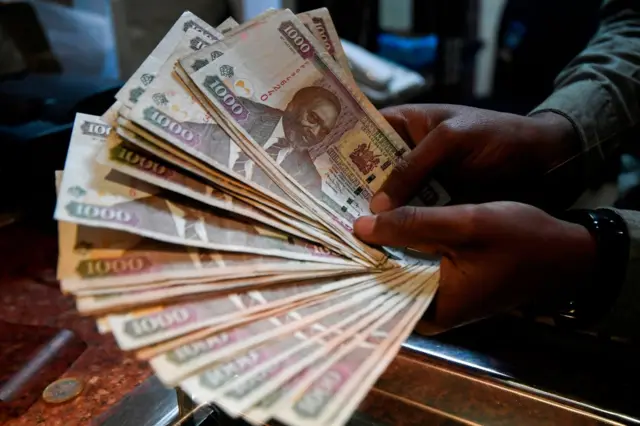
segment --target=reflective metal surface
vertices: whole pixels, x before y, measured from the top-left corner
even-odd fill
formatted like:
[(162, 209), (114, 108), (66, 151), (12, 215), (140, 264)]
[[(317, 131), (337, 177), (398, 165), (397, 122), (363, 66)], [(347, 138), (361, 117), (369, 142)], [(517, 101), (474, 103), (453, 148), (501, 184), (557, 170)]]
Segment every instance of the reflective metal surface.
[[(640, 368), (637, 362), (640, 352), (636, 347), (573, 332), (513, 317), (499, 317), (431, 338), (414, 335), (405, 342), (403, 354), (410, 362), (403, 362), (401, 357), (390, 367), (396, 372), (391, 378), (398, 383), (403, 382), (405, 371), (414, 371), (406, 377), (423, 377), (422, 386), (428, 386), (429, 380), (439, 380), (433, 385), (445, 388), (452, 385), (447, 380), (454, 380), (458, 386), (463, 382), (485, 383), (486, 387), (469, 384), (470, 398), (476, 399), (479, 393), (499, 395), (505, 405), (500, 409), (517, 413), (522, 402), (512, 395), (522, 395), (529, 401), (539, 401), (542, 408), (550, 413), (558, 410), (575, 412), (586, 417), (625, 424), (640, 424), (640, 407), (636, 402), (635, 384), (640, 378)], [(376, 386), (387, 386), (392, 381), (383, 382), (384, 377)], [(427, 373), (436, 373), (438, 379), (430, 378)], [(401, 388), (394, 386), (391, 391), (397, 394)], [(525, 419), (516, 424), (526, 424)], [(488, 405), (482, 410), (491, 410)], [(385, 376), (393, 374), (387, 371)]]
[[(433, 338), (412, 335), (405, 344), (403, 350), (378, 381), (349, 424), (355, 426), (402, 425), (613, 425), (639, 424), (640, 407), (635, 403), (635, 384), (640, 375), (635, 361), (640, 353), (636, 348), (577, 334), (515, 318), (495, 318)], [(112, 415), (96, 425), (150, 425), (164, 426), (188, 413), (194, 406), (188, 399), (172, 390), (165, 389), (154, 377), (112, 411)], [(246, 423), (228, 418), (221, 411), (206, 407), (198, 411), (198, 416), (178, 423), (185, 426), (238, 425)], [(181, 404), (179, 417), (178, 400)]]
[(104, 414), (93, 420), (92, 425), (99, 426), (167, 426), (173, 424), (178, 417), (178, 408), (175, 391), (164, 387), (160, 381), (154, 376), (148, 379), (126, 397)]

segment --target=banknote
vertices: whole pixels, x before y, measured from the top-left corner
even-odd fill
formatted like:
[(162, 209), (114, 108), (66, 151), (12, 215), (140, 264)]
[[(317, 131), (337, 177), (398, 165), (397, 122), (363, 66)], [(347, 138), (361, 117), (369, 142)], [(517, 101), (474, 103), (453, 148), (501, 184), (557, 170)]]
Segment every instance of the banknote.
[[(204, 163), (192, 157), (139, 126), (127, 119), (120, 117), (118, 120), (118, 127), (115, 129), (118, 135), (127, 141), (141, 148), (145, 151), (162, 158), (180, 168), (184, 169), (201, 177), (211, 182), (211, 184), (234, 193), (246, 193), (263, 198), (268, 203), (268, 199), (262, 196), (260, 192), (235, 180), (231, 177), (223, 174), (212, 169)], [(281, 204), (268, 204), (275, 208), (282, 208)]]
[(124, 106), (120, 101), (116, 101), (101, 117), (102, 121), (112, 127), (116, 125), (117, 120), (118, 116), (118, 111)]
[[(393, 359), (419, 319), (424, 313), (434, 295), (436, 286), (432, 276), (427, 278), (434, 285), (424, 285), (419, 295), (406, 306), (394, 313), (390, 311), (369, 327), (368, 331), (358, 334), (348, 345), (344, 345), (332, 354), (323, 365), (297, 384), (291, 393), (294, 397), (288, 401), (285, 408), (281, 405), (273, 410), (274, 418), (289, 424), (308, 425), (327, 424), (340, 425), (345, 423), (353, 413), (360, 401), (365, 397), (371, 386)], [(349, 413), (345, 417), (342, 413)]]
[[(372, 295), (379, 294), (385, 291), (386, 287), (376, 278), (367, 282), (367, 288), (363, 284), (348, 287), (333, 294), (326, 294), (315, 302), (306, 304), (284, 314), (274, 322), (272, 317), (252, 322), (243, 326), (231, 328), (208, 339), (218, 338), (218, 343), (224, 337), (225, 344), (208, 347), (189, 357), (177, 357), (177, 353), (193, 347), (203, 347), (199, 341), (189, 344), (151, 359), (150, 363), (158, 378), (166, 384), (174, 386), (191, 374), (234, 354), (265, 342), (280, 335), (286, 335), (302, 329), (323, 317), (345, 309), (364, 300), (371, 300)], [(270, 290), (265, 289), (262, 294)]]
[[(276, 167), (295, 187), (311, 196), (324, 211), (313, 210), (327, 220), (337, 219), (349, 231), (355, 218), (369, 213), (369, 201), (398, 161), (410, 151), (408, 146), (356, 88), (348, 85), (343, 72), (293, 14), (282, 11), (260, 25), (247, 30), (251, 35), (233, 44), (235, 36), (230, 36), (218, 48), (224, 53), (219, 59), (191, 73), (190, 78), (229, 122), (233, 122), (251, 145), (242, 148), (261, 153), (263, 168)], [(434, 184), (429, 186), (430, 204), (440, 203), (442, 190)], [(185, 72), (191, 60), (189, 56), (179, 61)], [(250, 92), (236, 90), (238, 84), (253, 88)], [(208, 52), (214, 47), (207, 47), (200, 52)]]
[[(124, 286), (116, 287), (90, 288), (85, 288), (73, 291), (73, 295), (77, 300), (83, 298), (106, 296), (120, 296), (124, 298), (127, 293), (137, 295), (144, 291), (163, 289), (173, 289), (177, 287), (188, 286), (199, 284), (205, 284), (210, 285), (214, 283), (208, 283), (204, 277), (197, 280), (188, 280), (185, 282), (162, 281), (138, 284), (133, 284)], [(271, 276), (273, 274), (259, 274), (255, 277)], [(213, 282), (217, 284), (221, 284), (218, 280)], [(122, 304), (127, 305), (128, 301)]]
[(330, 14), (327, 8), (321, 8), (297, 14), (298, 19), (307, 27), (320, 43), (322, 43), (325, 49), (331, 56), (341, 67), (348, 79), (350, 84), (357, 85), (351, 73), (349, 62), (344, 50)]
[[(212, 171), (181, 157), (179, 152), (173, 151), (171, 147), (162, 145), (157, 139), (152, 144), (147, 141), (154, 137), (137, 127), (134, 134), (130, 129), (130, 124), (125, 124), (126, 128), (120, 127), (116, 128), (117, 134), (129, 143), (138, 147), (144, 152), (162, 159), (180, 169), (185, 170), (209, 182), (234, 198), (244, 202), (309, 236), (314, 240), (320, 241), (337, 252), (363, 265), (368, 265), (356, 252), (345, 246), (328, 230), (320, 224), (300, 216), (285, 206), (273, 202), (259, 193), (252, 192), (252, 190)], [(140, 131), (143, 136), (139, 136)]]
[[(187, 333), (226, 322), (231, 318), (236, 316), (242, 305), (242, 298), (237, 294), (199, 302), (172, 306), (160, 312), (138, 318), (118, 317), (110, 318), (110, 323), (119, 346), (125, 350), (141, 348), (183, 335)], [(290, 285), (265, 289), (257, 294), (252, 293), (247, 295), (254, 301), (271, 300), (270, 304), (259, 304), (251, 307), (248, 313), (278, 306), (283, 306), (326, 293), (352, 287), (362, 283), (375, 280), (376, 274), (366, 274), (361, 276), (337, 280), (333, 279), (324, 279), (303, 281), (295, 285)], [(245, 316), (247, 311), (242, 311)]]
[[(295, 374), (325, 356), (351, 336), (356, 334), (399, 303), (408, 303), (417, 289), (418, 283), (416, 273), (409, 275), (400, 275), (387, 282), (386, 291), (379, 294), (372, 294), (371, 298), (362, 300), (357, 304), (330, 315), (294, 334), (278, 338), (278, 343), (268, 343), (269, 349), (261, 347), (253, 349), (269, 355), (244, 366), (241, 371), (232, 363), (236, 374), (223, 380), (225, 369), (230, 368), (224, 364), (195, 375), (181, 383), (181, 387), (200, 402), (216, 400), (216, 404), (235, 417), (243, 413), (249, 408), (271, 393), (276, 391)], [(289, 342), (280, 349), (282, 341)]]
[[(352, 262), (331, 253), (325, 248), (254, 223), (242, 221), (221, 211), (203, 210), (201, 205), (186, 199), (172, 197), (153, 186), (99, 164), (96, 159), (105, 141), (107, 127), (99, 122), (99, 117), (77, 114), (66, 163), (62, 186), (55, 212), (56, 219), (75, 223), (82, 225), (122, 230), (169, 243), (188, 245), (209, 249), (282, 257), (290, 259), (342, 264), (352, 264)], [(104, 135), (94, 134), (91, 129), (100, 128)]]
[(196, 342), (202, 342), (206, 339), (232, 327), (269, 317), (276, 316), (280, 314), (297, 308), (321, 297), (322, 296), (313, 296), (308, 299), (302, 299), (285, 306), (280, 304), (272, 309), (267, 308), (258, 312), (233, 319), (228, 322), (188, 333), (174, 339), (168, 340), (139, 349), (135, 351), (137, 359), (148, 361), (162, 354)]
[[(317, 351), (312, 362), (303, 358), (301, 363), (288, 367), (299, 372), (290, 376), (277, 387), (271, 387), (270, 392), (260, 392), (260, 399), (255, 398), (237, 407), (247, 407), (249, 402), (253, 403), (250, 407), (244, 408), (240, 414), (248, 421), (253, 424), (264, 424), (279, 411), (287, 409), (289, 400), (296, 397), (301, 385), (310, 378), (315, 378), (315, 374), (323, 368), (327, 368), (330, 364), (326, 361), (327, 355), (337, 350), (341, 346), (347, 346), (357, 339), (357, 334), (370, 325), (381, 318), (388, 318), (396, 315), (403, 309), (410, 304), (420, 290), (416, 288), (413, 293), (401, 294), (396, 294), (393, 300), (388, 300), (387, 309), (370, 315), (350, 330), (346, 329), (344, 335), (330, 336), (326, 343), (320, 346), (321, 350)], [(227, 403), (226, 411), (230, 411), (228, 407), (232, 405)]]
[[(309, 220), (308, 215), (296, 205), (292, 205), (286, 194), (280, 190), (277, 184), (238, 148), (229, 137), (201, 106), (171, 75), (174, 59), (190, 51), (197, 50), (207, 43), (200, 38), (194, 39), (188, 31), (158, 73), (155, 80), (130, 113), (128, 117), (138, 125), (181, 148), (185, 151), (226, 173), (230, 173), (240, 181), (260, 190), (262, 196), (276, 199), (298, 215), (305, 216), (305, 222)], [(348, 248), (341, 248), (325, 231), (313, 237), (316, 242), (320, 237), (322, 242), (345, 255), (354, 259), (359, 259), (357, 254), (350, 253)], [(201, 63), (217, 59), (215, 51), (210, 59), (200, 58)], [(297, 220), (291, 224), (295, 226), (301, 222)], [(220, 179), (214, 178), (213, 182), (220, 183)]]
[(228, 17), (219, 25), (215, 29), (223, 35), (229, 32), (235, 28), (239, 26), (239, 24), (234, 18), (230, 17)]
[[(364, 125), (370, 125), (366, 130), (378, 130), (374, 123), (346, 88), (325, 67), (334, 60), (329, 58), (320, 63), (325, 69), (319, 69), (315, 63), (288, 50), (289, 45), (282, 41), (278, 26), (287, 22), (286, 18), (296, 20), (309, 40), (304, 49), (312, 49), (313, 38), (294, 16), (281, 12), (259, 26), (252, 27), (244, 33), (252, 35), (233, 43), (237, 36), (231, 36), (221, 43), (205, 48), (201, 52), (217, 48), (224, 53), (219, 59), (191, 72), (190, 78), (224, 116), (226, 120), (232, 122), (254, 146), (244, 146), (245, 150), (258, 149), (270, 164), (262, 163), (266, 171), (275, 167), (290, 181), (290, 185), (278, 179), (280, 185), (286, 185), (288, 193), (302, 191), (314, 197), (317, 205), (331, 205), (334, 210), (323, 211), (312, 204), (304, 206), (324, 218), (325, 223), (335, 226), (332, 222), (334, 216), (344, 216), (347, 229), (356, 217), (368, 212), (368, 199), (381, 168), (373, 167), (368, 176), (357, 175), (357, 153), (348, 164), (344, 158), (353, 143), (371, 140), (362, 129)], [(183, 70), (193, 59), (189, 56), (180, 61)], [(349, 242), (362, 249), (367, 249), (350, 235)], [(251, 91), (240, 92), (237, 85), (251, 87)], [(372, 158), (379, 162), (382, 156), (377, 150)], [(259, 64), (264, 73), (253, 75)], [(316, 51), (324, 55), (324, 49), (316, 44)], [(336, 165), (324, 164), (333, 158)], [(358, 186), (344, 186), (350, 182), (356, 182)], [(391, 144), (382, 147), (390, 151)], [(394, 164), (390, 161), (385, 170)], [(269, 42), (265, 37), (276, 39)], [(264, 49), (272, 52), (267, 56)], [(312, 124), (309, 117), (315, 117)], [(355, 213), (359, 206), (364, 207)]]
[(175, 303), (180, 300), (197, 295), (200, 299), (236, 291), (248, 291), (252, 289), (270, 285), (329, 277), (338, 277), (349, 273), (349, 271), (327, 270), (328, 271), (294, 272), (264, 275), (260, 274), (236, 277), (212, 282), (207, 282), (205, 277), (196, 283), (180, 283), (180, 285), (158, 285), (153, 288), (133, 289), (129, 287), (120, 288), (119, 290), (88, 295), (80, 293), (75, 293), (77, 310), (82, 314), (103, 315), (108, 312), (128, 310), (132, 307), (152, 305), (162, 302), (167, 303), (171, 301)]
[(157, 70), (168, 58), (173, 50), (174, 46), (181, 40), (184, 33), (190, 30), (199, 32), (204, 37), (214, 40), (218, 40), (222, 38), (222, 34), (211, 27), (191, 12), (185, 11), (178, 19), (151, 53), (118, 92), (115, 97), (122, 105), (128, 108), (132, 108), (146, 89), (153, 81), (156, 75)]
[(342, 265), (303, 262), (278, 258), (247, 254), (214, 251), (193, 247), (168, 244), (122, 231), (83, 226), (68, 222), (59, 221), (59, 253), (57, 274), (63, 293), (77, 293), (84, 290), (111, 289), (154, 283), (161, 286), (200, 282), (204, 279), (211, 282), (242, 276), (249, 278), (266, 274), (336, 270), (357, 270), (362, 268)]
[[(262, 193), (264, 197), (271, 198), (302, 215), (309, 216), (276, 183), (237, 146), (226, 132), (202, 106), (172, 75), (174, 64), (176, 59), (202, 47), (201, 43), (193, 44), (187, 34), (175, 48), (170, 59), (159, 70), (156, 78), (128, 116), (131, 121), (175, 146), (191, 156), (204, 162), (215, 169)], [(200, 66), (204, 63), (214, 62), (220, 57), (214, 50), (205, 58), (198, 59), (192, 66)]]
[(367, 300), (355, 305), (349, 309), (326, 317), (321, 320), (294, 333), (281, 336), (241, 354), (236, 354), (231, 358), (192, 376), (181, 383), (180, 387), (196, 401), (201, 403), (215, 401), (217, 406), (224, 409), (227, 413), (235, 417), (242, 413), (264, 394), (279, 388), (298, 369), (316, 361), (322, 349), (338, 343), (341, 338), (347, 338), (350, 329), (363, 316), (367, 314), (372, 321), (370, 311), (380, 307), (375, 299), (370, 305)]
[(206, 167), (183, 156), (184, 154), (169, 145), (165, 144), (144, 130), (125, 120), (119, 119), (123, 127), (116, 128), (117, 134), (130, 143), (142, 149), (143, 151), (163, 159), (163, 160), (206, 180), (216, 187), (272, 216), (279, 218), (283, 221), (305, 232), (308, 226), (323, 232), (327, 235), (332, 235), (320, 224), (302, 216), (282, 205), (275, 202), (249, 187), (245, 186)]
[(283, 221), (280, 215), (280, 220), (272, 215), (265, 214), (265, 209), (259, 209), (208, 184), (197, 176), (191, 175), (158, 157), (145, 152), (137, 146), (123, 140), (115, 132), (111, 132), (99, 158), (100, 162), (116, 170), (159, 187), (178, 193), (212, 207), (230, 212), (256, 221), (279, 230), (288, 234), (327, 246), (339, 253), (342, 245), (328, 234), (302, 223), (293, 221)]

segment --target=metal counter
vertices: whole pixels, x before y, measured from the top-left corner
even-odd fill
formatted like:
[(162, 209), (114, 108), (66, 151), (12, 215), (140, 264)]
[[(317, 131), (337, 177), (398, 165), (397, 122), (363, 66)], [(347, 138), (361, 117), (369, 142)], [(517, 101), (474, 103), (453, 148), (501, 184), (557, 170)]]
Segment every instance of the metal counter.
[[(378, 381), (350, 423), (356, 425), (570, 425), (640, 424), (640, 406), (635, 401), (635, 384), (640, 375), (637, 361), (640, 350), (635, 346), (575, 333), (513, 317), (500, 317), (452, 331), (431, 339), (414, 333), (405, 343), (403, 350)], [(173, 423), (193, 407), (185, 395), (163, 387), (156, 379), (152, 378), (117, 406), (96, 421), (96, 425), (164, 426)], [(186, 425), (237, 425), (245, 423), (228, 418), (214, 407), (205, 407), (197, 411), (198, 415), (180, 424)]]

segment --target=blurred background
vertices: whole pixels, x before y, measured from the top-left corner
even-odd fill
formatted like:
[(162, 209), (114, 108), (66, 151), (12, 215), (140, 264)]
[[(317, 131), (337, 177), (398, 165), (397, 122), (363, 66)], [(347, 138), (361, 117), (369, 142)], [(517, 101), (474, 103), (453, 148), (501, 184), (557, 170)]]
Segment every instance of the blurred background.
[[(472, 105), (525, 114), (551, 92), (554, 76), (583, 48), (595, 31), (600, 0), (581, 0), (579, 9), (571, 0), (156, 0), (76, 0), (12, 1), (0, 0), (0, 136), (4, 155), (0, 161), (0, 183), (3, 195), (1, 224), (18, 215), (49, 215), (39, 205), (53, 205), (52, 170), (62, 167), (70, 126), (77, 111), (101, 115), (112, 102), (114, 94), (151, 51), (181, 13), (187, 8), (214, 26), (230, 15), (240, 22), (250, 19), (270, 7), (287, 7), (297, 12), (323, 7), (328, 8), (341, 37), (354, 74), (362, 90), (377, 107), (410, 102), (442, 102)], [(15, 175), (24, 177), (16, 183)]]

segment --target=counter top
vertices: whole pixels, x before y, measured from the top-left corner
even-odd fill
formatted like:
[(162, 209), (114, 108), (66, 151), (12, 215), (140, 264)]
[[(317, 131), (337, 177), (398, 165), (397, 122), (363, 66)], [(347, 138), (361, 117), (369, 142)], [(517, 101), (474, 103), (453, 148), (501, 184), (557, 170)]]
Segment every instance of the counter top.
[[(637, 424), (640, 412), (635, 400), (635, 385), (640, 377), (640, 364), (636, 363), (639, 348), (630, 348), (519, 319), (497, 318), (432, 338), (412, 335), (405, 344), (402, 352), (392, 363), (363, 402), (351, 424), (444, 425), (481, 424), (556, 425)], [(122, 352), (111, 337), (98, 334), (93, 319), (79, 316), (71, 298), (60, 293), (55, 276), (57, 245), (55, 233), (14, 226), (0, 230), (0, 322), (53, 329), (71, 329), (87, 346), (60, 377), (76, 377), (84, 382), (85, 388), (79, 397), (61, 405), (49, 405), (39, 398), (23, 414), (4, 423), (8, 426), (38, 425), (55, 426), (98, 425), (106, 419), (122, 419), (130, 413), (140, 415), (177, 412), (175, 399), (156, 381), (147, 381), (151, 373), (147, 365)], [(154, 400), (157, 406), (167, 406), (165, 411), (151, 408)], [(136, 402), (135, 394), (143, 395), (145, 403)], [(239, 424), (234, 421), (213, 424)]]
[(84, 389), (80, 396), (66, 403), (56, 405), (48, 404), (40, 398), (19, 417), (8, 420), (6, 426), (40, 425), (45, 426), (81, 426), (91, 424), (91, 419), (109, 409), (148, 377), (151, 373), (145, 361), (141, 362), (121, 351), (111, 336), (104, 336), (97, 333), (94, 319), (78, 316), (72, 298), (62, 294), (55, 279), (55, 267), (57, 260), (57, 238), (50, 233), (17, 226), (11, 226), (0, 230), (0, 320), (13, 324), (50, 327), (71, 330), (86, 344), (86, 348), (61, 377), (76, 377), (84, 382)]

